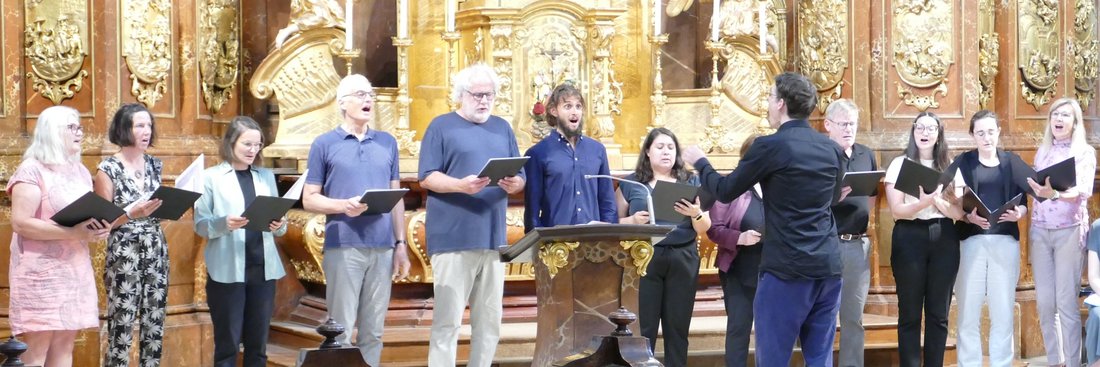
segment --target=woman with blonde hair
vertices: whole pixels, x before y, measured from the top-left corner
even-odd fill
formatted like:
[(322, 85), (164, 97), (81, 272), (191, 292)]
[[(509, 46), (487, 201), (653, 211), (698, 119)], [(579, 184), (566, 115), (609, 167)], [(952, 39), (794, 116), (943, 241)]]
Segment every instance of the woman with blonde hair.
[(46, 109), (39, 115), (31, 143), (23, 155), (23, 160), (9, 180), (7, 189), (11, 202), (11, 221), (13, 232), (10, 248), (11, 254), (9, 268), (10, 296), (9, 321), (12, 333), (21, 337), (29, 346), (22, 358), (27, 365), (53, 367), (71, 366), (75, 338), (78, 330), (98, 327), (97, 296), (88, 243), (105, 239), (110, 231), (110, 222), (92, 218), (71, 227), (62, 226), (49, 219), (57, 212), (92, 190), (92, 179), (88, 170), (81, 162), (81, 145), (84, 135), (78, 112), (70, 107), (54, 106)]
[(1035, 155), (1034, 168), (1040, 170), (1071, 158), (1075, 160), (1076, 185), (1063, 191), (1054, 190), (1048, 182), (1038, 183), (1028, 178), (1028, 183), (1036, 197), (1043, 201), (1034, 204), (1029, 231), (1029, 254), (1034, 276), (1038, 315), (1049, 365), (1075, 367), (1080, 365), (1081, 327), (1078, 298), (1084, 253), (1084, 239), (1089, 223), (1087, 203), (1093, 188), (1093, 174), (1096, 168), (1095, 149), (1087, 143), (1081, 108), (1076, 100), (1069, 98), (1060, 98), (1051, 105), (1043, 140)]

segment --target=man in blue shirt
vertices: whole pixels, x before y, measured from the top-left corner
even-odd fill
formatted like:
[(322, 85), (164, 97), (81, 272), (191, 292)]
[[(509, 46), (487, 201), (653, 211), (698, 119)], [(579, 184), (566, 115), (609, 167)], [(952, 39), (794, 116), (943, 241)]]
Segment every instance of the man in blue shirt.
[(374, 92), (369, 81), (363, 75), (353, 74), (344, 78), (337, 87), (337, 104), (344, 121), (334, 129), (317, 137), (311, 147), (308, 158), (308, 171), (302, 197), (305, 210), (326, 215), (323, 267), (326, 283), (326, 300), (329, 316), (349, 330), (338, 338), (341, 343), (349, 346), (354, 327), (359, 327), (356, 342), (366, 362), (373, 366), (379, 365), (385, 316), (388, 309), (392, 281), (406, 278), (410, 267), (405, 242), (404, 204), (401, 200), (387, 214), (361, 215), (368, 207), (358, 201), (366, 189), (400, 188), (397, 143), (393, 135), (369, 128), (373, 113)]
[(491, 114), (495, 95), (500, 85), (499, 78), (493, 69), (483, 64), (476, 64), (456, 73), (451, 98), (460, 105), (457, 111), (437, 116), (426, 129), (421, 146), (419, 165), (420, 185), (428, 191), (425, 225), (427, 250), (432, 268), (434, 301), (428, 361), (430, 367), (452, 367), (456, 365), (457, 344), (464, 310), (469, 302), (471, 328), (470, 355), (467, 367), (490, 367), (500, 334), (505, 266), (500, 261), (498, 249), (506, 245), (506, 214), (508, 195), (517, 193), (524, 189), (525, 179), (522, 171), (516, 176), (500, 179), (497, 186), (489, 186), (489, 177), (476, 177), (488, 159), (519, 156), (518, 147), (513, 130), (508, 122)]
[(764, 192), (765, 228), (762, 244), (761, 274), (754, 303), (757, 366), (787, 366), (798, 337), (807, 366), (832, 366), (832, 352), (841, 286), (841, 260), (837, 231), (831, 207), (840, 199), (844, 153), (837, 144), (812, 128), (806, 120), (816, 106), (816, 88), (805, 76), (789, 72), (777, 76), (768, 101), (768, 119), (776, 134), (758, 138), (741, 159), (736, 169), (726, 177), (718, 174), (698, 147), (693, 146), (683, 151), (683, 159), (700, 173), (703, 188), (716, 195), (718, 201), (729, 202), (760, 182)]
[(572, 84), (565, 83), (555, 88), (548, 101), (546, 123), (556, 129), (525, 153), (530, 157), (524, 168), (528, 179), (525, 191), (525, 233), (535, 228), (595, 222), (618, 223), (613, 186), (608, 178), (585, 179), (584, 175), (609, 175), (609, 166), (605, 147), (599, 141), (583, 136), (584, 97)]

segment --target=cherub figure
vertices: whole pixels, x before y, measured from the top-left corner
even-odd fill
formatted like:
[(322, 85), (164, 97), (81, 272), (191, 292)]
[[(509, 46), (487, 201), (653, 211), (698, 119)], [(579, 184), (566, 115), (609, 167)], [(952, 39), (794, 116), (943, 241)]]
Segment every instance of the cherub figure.
[(335, 27), (343, 29), (345, 25), (345, 11), (338, 1), (334, 0), (291, 0), (291, 12), (289, 24), (277, 33), (275, 43), (276, 48), (280, 47), (288, 39), (296, 33), (319, 28)]

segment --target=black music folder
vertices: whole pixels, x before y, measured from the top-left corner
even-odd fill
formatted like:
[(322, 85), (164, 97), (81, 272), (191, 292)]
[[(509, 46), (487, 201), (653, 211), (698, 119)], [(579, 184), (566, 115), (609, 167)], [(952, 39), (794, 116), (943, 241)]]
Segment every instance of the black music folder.
[(501, 178), (514, 176), (518, 174), (530, 157), (522, 157), (492, 158), (488, 160), (478, 174), (477, 177), (489, 177), (490, 181), (489, 186), (497, 186), (498, 182)]
[(53, 215), (50, 219), (61, 226), (72, 227), (91, 218), (95, 218), (109, 222), (113, 222), (120, 217), (127, 213), (122, 209), (92, 192), (90, 191), (85, 194)]
[(188, 190), (164, 186), (160, 186), (151, 196), (150, 199), (158, 199), (162, 200), (162, 205), (149, 216), (151, 217), (170, 220), (177, 220), (185, 213), (192, 208), (195, 202), (202, 194)]
[[(1031, 192), (1030, 187), (1026, 182), (1026, 178), (1031, 178), (1040, 185), (1045, 184), (1046, 178), (1050, 179), (1051, 187), (1055, 190), (1060, 191), (1064, 191), (1076, 186), (1076, 169), (1074, 156), (1036, 172), (1032, 167), (1022, 160), (1012, 160), (1013, 175), (1017, 183), (1021, 188), (1025, 188), (1034, 196)], [(1047, 200), (1036, 196), (1041, 201)]]
[(936, 187), (941, 184), (945, 185), (945, 189), (950, 188), (950, 183), (954, 178), (955, 174), (955, 170), (951, 170), (947, 172), (942, 172), (923, 165), (906, 157), (903, 161), (896, 181), (894, 185), (895, 189), (914, 197), (920, 197), (918, 186), (923, 187), (925, 193), (929, 194), (935, 191)]
[(852, 187), (852, 191), (847, 195), (848, 197), (867, 196), (871, 196), (878, 187), (879, 183), (885, 175), (885, 171), (880, 170), (878, 171), (868, 171), (846, 172), (843, 178), (842, 186)]
[(987, 219), (990, 225), (997, 224), (1001, 215), (1019, 205), (1023, 198), (1023, 194), (1018, 194), (1014, 197), (995, 210), (991, 210), (970, 188), (967, 188), (963, 198), (963, 207), (965, 212), (969, 213), (975, 208), (977, 208), (977, 213)]
[(371, 189), (365, 191), (360, 199), (360, 203), (367, 204), (368, 208), (361, 214), (368, 215), (389, 213), (406, 193), (410, 190), (406, 189)]
[(655, 215), (656, 220), (661, 221), (680, 222), (685, 216), (675, 211), (674, 205), (682, 199), (694, 203), (699, 193), (699, 187), (686, 184), (663, 181), (658, 180), (652, 192), (652, 197), (655, 213), (650, 213), (650, 215)]
[(282, 218), (298, 200), (269, 196), (257, 196), (241, 215), (249, 220), (248, 224), (243, 227), (244, 229), (268, 232), (270, 232), (269, 226), (271, 222)]

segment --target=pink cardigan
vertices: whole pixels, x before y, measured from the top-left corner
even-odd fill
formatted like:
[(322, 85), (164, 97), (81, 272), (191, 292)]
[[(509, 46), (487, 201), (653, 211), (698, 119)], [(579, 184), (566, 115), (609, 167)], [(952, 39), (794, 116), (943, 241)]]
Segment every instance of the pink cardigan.
[(742, 219), (749, 205), (753, 193), (751, 189), (728, 204), (716, 202), (710, 210), (709, 215), (713, 224), (707, 231), (707, 235), (718, 246), (718, 253), (714, 264), (723, 272), (728, 272), (731, 264), (738, 252), (738, 240), (741, 233), (740, 227)]

